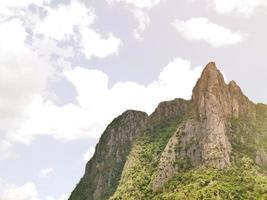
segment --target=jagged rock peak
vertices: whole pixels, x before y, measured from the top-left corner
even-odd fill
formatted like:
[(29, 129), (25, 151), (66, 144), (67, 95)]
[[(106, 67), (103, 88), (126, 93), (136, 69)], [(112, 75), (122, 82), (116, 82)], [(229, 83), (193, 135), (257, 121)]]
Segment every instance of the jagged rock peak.
[(210, 62), (204, 69), (193, 90), (192, 99), (195, 102), (199, 100), (207, 93), (209, 93), (220, 92), (217, 90), (216, 92), (215, 88), (218, 88), (225, 87), (225, 84), (223, 76), (219, 70), (217, 68), (215, 63), (214, 62)]
[(202, 73), (193, 90), (192, 101), (196, 109), (200, 119), (206, 119), (207, 116), (211, 114), (216, 110), (217, 113), (221, 115), (221, 117), (227, 118), (234, 117), (238, 117), (243, 114), (249, 111), (252, 113), (250, 117), (254, 117), (253, 107), (253, 103), (244, 95), (240, 87), (236, 83), (235, 81), (230, 81), (229, 84), (226, 84), (222, 73), (217, 68), (215, 62), (210, 62), (204, 69)]
[(217, 86), (225, 86), (225, 83), (224, 78), (221, 72), (218, 70), (216, 65), (215, 62), (211, 62), (209, 63), (208, 63), (202, 72), (201, 76), (198, 81), (193, 91), (193, 93), (200, 89), (203, 90), (209, 89), (214, 87)]
[(214, 62), (210, 62), (204, 69), (202, 73), (193, 90), (192, 101), (197, 111), (198, 116), (201, 120), (205, 119), (211, 115), (209, 114), (214, 114), (214, 111), (219, 114), (223, 114), (224, 116), (228, 116), (231, 109), (228, 103), (229, 95), (228, 87), (225, 83), (222, 73), (218, 70)]
[(218, 75), (223, 79), (222, 73), (220, 71), (217, 67), (217, 66), (215, 62), (209, 62), (205, 67), (202, 72), (201, 78), (204, 78), (204, 75), (208, 75), (210, 76), (214, 75)]
[[(156, 190), (162, 186), (168, 179), (184, 168), (206, 166), (222, 169), (230, 165), (230, 161), (231, 145), (227, 136), (228, 126), (228, 119), (231, 112), (230, 94), (227, 84), (225, 84), (222, 73), (218, 70), (215, 63), (211, 62), (206, 66), (193, 90), (192, 101), (193, 115), (184, 122), (184, 126), (177, 131), (169, 141), (161, 156), (159, 167), (160, 166), (153, 184), (153, 189)], [(173, 163), (179, 163), (174, 166)], [(175, 152), (173, 154), (168, 152)]]
[(255, 106), (243, 93), (235, 81), (232, 81), (228, 84), (225, 83), (223, 75), (217, 68), (215, 62), (210, 62), (205, 68), (193, 91), (192, 99), (193, 105), (196, 111), (197, 120), (201, 123), (202, 136), (206, 138), (201, 145), (202, 147), (202, 162), (206, 165), (218, 168), (223, 168), (230, 165), (230, 159), (231, 145), (227, 136), (231, 127), (230, 123), (229, 123), (232, 118), (237, 118), (250, 119), (248, 121), (255, 119), (256, 113)]
[[(225, 83), (223, 75), (217, 68), (215, 63), (211, 62), (204, 69), (201, 76), (193, 90), (192, 101), (196, 111), (197, 118), (200, 123), (202, 135), (204, 139), (201, 144), (202, 148), (202, 164), (221, 169), (230, 165), (230, 159), (231, 145), (227, 136), (230, 129), (230, 125), (229, 123), (232, 118), (247, 118), (251, 119), (255, 118), (255, 106), (242, 92), (239, 86), (233, 81), (228, 84)], [(192, 123), (187, 123), (187, 127), (191, 127)], [(191, 131), (189, 128), (188, 130), (189, 134)]]

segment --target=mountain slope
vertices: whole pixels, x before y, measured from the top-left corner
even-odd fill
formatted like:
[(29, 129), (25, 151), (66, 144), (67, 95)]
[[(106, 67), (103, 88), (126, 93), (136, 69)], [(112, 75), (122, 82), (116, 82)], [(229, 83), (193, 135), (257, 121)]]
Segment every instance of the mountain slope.
[(147, 114), (142, 112), (129, 110), (125, 112), (120, 116), (112, 121), (105, 131), (101, 137), (99, 142), (96, 147), (95, 153), (91, 160), (87, 163), (84, 177), (80, 181), (76, 188), (72, 193), (69, 199), (72, 200), (84, 200), (103, 199), (107, 199), (115, 190), (119, 182), (121, 172), (127, 157), (130, 151), (132, 143), (136, 138), (143, 134), (142, 130), (144, 126), (145, 122), (147, 118)]
[[(238, 85), (233, 81), (226, 85), (222, 75), (213, 62), (207, 65), (193, 90), (192, 99), (187, 101), (181, 99), (160, 103), (157, 109), (148, 117), (143, 112), (143, 117), (129, 129), (120, 131), (125, 125), (125, 121), (117, 121), (118, 130), (112, 132), (106, 131), (101, 138), (93, 158), (88, 163), (85, 175), (72, 194), (69, 200), (95, 200), (102, 199), (121, 200), (180, 199), (267, 199), (267, 179), (266, 175), (267, 169), (267, 106), (263, 104), (256, 105), (245, 96)], [(120, 137), (127, 138), (130, 132), (137, 136), (132, 139), (115, 143), (116, 149), (127, 144), (127, 150), (123, 150), (118, 154), (113, 154), (113, 158), (106, 152), (115, 151), (103, 138), (113, 134), (113, 137)], [(108, 184), (115, 170), (115, 184)], [(106, 153), (100, 153), (104, 148)], [(97, 166), (99, 161), (102, 167)]]

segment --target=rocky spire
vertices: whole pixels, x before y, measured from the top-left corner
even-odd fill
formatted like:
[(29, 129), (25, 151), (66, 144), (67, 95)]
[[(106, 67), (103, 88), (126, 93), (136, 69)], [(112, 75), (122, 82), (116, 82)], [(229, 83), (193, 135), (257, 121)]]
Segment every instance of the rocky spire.
[[(215, 62), (210, 62), (204, 69), (193, 90), (191, 102), (191, 114), (186, 120), (183, 127), (178, 129), (177, 131), (169, 141), (161, 157), (159, 167), (153, 186), (154, 190), (161, 187), (168, 179), (180, 171), (192, 167), (206, 166), (221, 169), (228, 167), (231, 163), (231, 155), (232, 147), (229, 136), (231, 131), (231, 118), (255, 118), (255, 106), (248, 98), (244, 96), (239, 86), (233, 81), (228, 84), (225, 83), (223, 75), (217, 68)], [(178, 163), (175, 165), (172, 163)]]
[(223, 117), (229, 116), (231, 112), (231, 106), (229, 103), (230, 96), (229, 92), (228, 87), (225, 83), (223, 76), (217, 68), (215, 63), (211, 61), (205, 68), (202, 73), (202, 74), (193, 90), (192, 100), (194, 105), (197, 110), (197, 113), (200, 120), (203, 120), (211, 117), (215, 114), (219, 114)]
[[(225, 83), (223, 75), (217, 68), (215, 63), (211, 61), (205, 68), (193, 91), (192, 100), (193, 106), (196, 111), (198, 129), (200, 133), (199, 137), (202, 139), (200, 145), (202, 149), (201, 155), (203, 164), (206, 165), (221, 169), (230, 165), (230, 159), (231, 145), (228, 138), (231, 126), (230, 119), (237, 118), (247, 118), (251, 119), (255, 118), (255, 106), (243, 93), (238, 85), (233, 80), (228, 84)], [(189, 121), (187, 127), (191, 127), (192, 125)]]
[(247, 112), (250, 111), (251, 115), (250, 117), (253, 117), (253, 103), (245, 96), (240, 88), (235, 81), (231, 81), (228, 85), (225, 83), (224, 78), (221, 72), (217, 68), (215, 62), (210, 62), (203, 71), (201, 76), (193, 90), (192, 101), (196, 108), (200, 119), (205, 119), (209, 116), (211, 116), (216, 113), (225, 118), (233, 117), (237, 118), (243, 115), (247, 115)]
[[(200, 139), (201, 153), (201, 160), (202, 164), (213, 167), (222, 169), (230, 165), (230, 158), (231, 146), (229, 140), (227, 136), (228, 127), (228, 120), (231, 116), (232, 109), (231, 108), (231, 95), (229, 91), (228, 87), (224, 80), (222, 73), (218, 70), (215, 63), (211, 61), (205, 68), (193, 91), (192, 99), (193, 105), (196, 110), (197, 119), (197, 123), (193, 123), (198, 125), (197, 131), (200, 133), (196, 133)], [(190, 134), (192, 125), (190, 121), (187, 124), (187, 130)]]
[[(196, 120), (190, 120), (186, 123), (185, 132), (187, 132), (189, 136), (197, 137), (198, 143), (201, 148), (200, 158), (202, 159), (192, 158), (201, 161), (201, 164), (221, 169), (230, 165), (230, 159), (231, 145), (228, 138), (231, 126), (231, 119), (236, 118), (242, 119), (246, 118), (250, 120), (255, 119), (255, 106), (243, 93), (238, 85), (233, 80), (228, 84), (225, 83), (223, 75), (217, 68), (215, 62), (210, 62), (203, 71), (202, 74), (193, 90), (192, 98), (192, 102), (196, 115)], [(197, 164), (196, 162), (192, 162)]]

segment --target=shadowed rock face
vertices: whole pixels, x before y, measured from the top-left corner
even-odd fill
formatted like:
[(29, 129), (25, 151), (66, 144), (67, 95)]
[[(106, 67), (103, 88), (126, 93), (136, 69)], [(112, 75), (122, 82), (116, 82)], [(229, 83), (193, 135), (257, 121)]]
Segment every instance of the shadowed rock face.
[(105, 199), (111, 195), (115, 190), (119, 182), (120, 176), (127, 157), (130, 151), (133, 141), (141, 135), (143, 134), (143, 130), (148, 116), (145, 112), (135, 111), (130, 110), (125, 112), (120, 116), (112, 121), (105, 131), (96, 147), (95, 153), (92, 159), (87, 163), (84, 177), (80, 181), (80, 182), (72, 193), (69, 200), (88, 200)]

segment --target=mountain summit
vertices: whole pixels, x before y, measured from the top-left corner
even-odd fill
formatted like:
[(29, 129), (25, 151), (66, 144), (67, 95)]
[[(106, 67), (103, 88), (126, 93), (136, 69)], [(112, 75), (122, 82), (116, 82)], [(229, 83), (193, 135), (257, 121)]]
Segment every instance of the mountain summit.
[(176, 99), (171, 101), (162, 102), (150, 116), (140, 111), (127, 111), (111, 122), (100, 139), (93, 157), (87, 164), (85, 174), (71, 195), (70, 200), (124, 200), (197, 199), (267, 199), (267, 106), (263, 104), (254, 104), (245, 96), (238, 85), (233, 80), (226, 85), (223, 75), (217, 68), (215, 63), (211, 62), (204, 69), (194, 88), (191, 100)]

